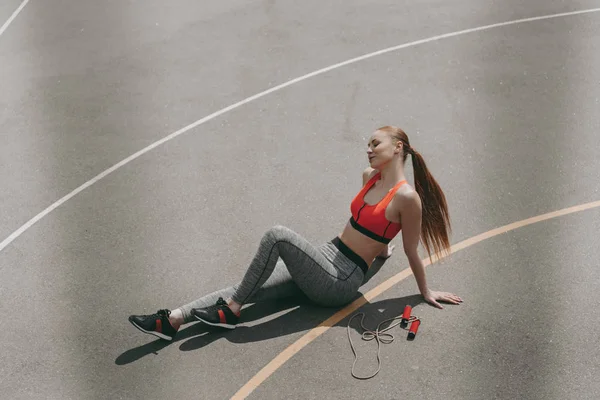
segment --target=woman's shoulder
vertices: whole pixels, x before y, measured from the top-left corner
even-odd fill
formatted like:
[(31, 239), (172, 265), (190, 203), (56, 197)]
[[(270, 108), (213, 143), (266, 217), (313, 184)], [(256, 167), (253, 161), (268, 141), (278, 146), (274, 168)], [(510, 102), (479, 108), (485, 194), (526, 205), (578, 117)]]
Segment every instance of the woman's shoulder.
[(363, 180), (363, 185), (365, 184), (379, 172), (379, 171), (371, 167), (367, 167), (363, 172), (362, 176)]
[(395, 204), (396, 203), (400, 209), (406, 208), (413, 209), (421, 209), (421, 199), (419, 195), (413, 187), (410, 184), (406, 183), (400, 186), (394, 195)]

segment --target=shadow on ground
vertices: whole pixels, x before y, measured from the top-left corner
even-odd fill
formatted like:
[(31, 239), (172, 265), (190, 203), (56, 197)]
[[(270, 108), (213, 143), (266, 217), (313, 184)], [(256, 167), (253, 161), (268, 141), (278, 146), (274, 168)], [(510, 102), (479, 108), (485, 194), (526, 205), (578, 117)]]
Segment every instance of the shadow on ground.
[[(183, 342), (180, 346), (181, 351), (193, 351), (204, 347), (220, 339), (224, 339), (234, 343), (245, 343), (262, 341), (303, 331), (307, 331), (317, 326), (344, 307), (327, 308), (315, 305), (305, 298), (290, 298), (281, 300), (251, 305), (244, 309), (238, 326), (233, 331), (206, 325), (200, 322), (187, 326), (180, 330), (174, 340), (170, 342), (158, 339), (154, 341), (126, 351), (117, 357), (115, 361), (116, 365), (124, 365), (134, 362), (147, 355), (154, 354), (165, 347), (178, 342)], [(374, 329), (384, 320), (399, 316), (407, 305), (414, 307), (424, 302), (422, 295), (412, 295), (404, 297), (383, 300), (372, 303), (368, 302), (335, 325), (346, 327), (350, 318), (357, 313), (361, 312), (365, 313), (364, 324), (368, 329)], [(370, 269), (369, 273), (365, 279), (365, 283), (371, 279), (383, 265), (383, 261), (377, 260)], [(356, 318), (350, 327), (361, 335), (363, 331), (360, 325), (360, 318)], [(251, 322), (286, 311), (286, 313), (270, 320), (252, 325)], [(396, 321), (391, 321), (379, 327), (383, 329)], [(354, 300), (361, 298), (363, 294), (359, 292)]]

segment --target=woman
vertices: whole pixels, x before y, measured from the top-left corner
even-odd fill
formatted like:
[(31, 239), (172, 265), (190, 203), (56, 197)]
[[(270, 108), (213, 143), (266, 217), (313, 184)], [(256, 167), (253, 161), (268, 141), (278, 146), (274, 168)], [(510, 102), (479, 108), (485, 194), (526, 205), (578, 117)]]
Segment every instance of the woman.
[[(165, 309), (151, 315), (131, 315), (128, 320), (140, 330), (171, 341), (182, 324), (198, 320), (210, 325), (233, 329), (238, 322), (242, 306), (247, 303), (296, 295), (302, 293), (315, 303), (326, 306), (339, 306), (354, 300), (370, 266), (376, 257), (390, 258), (394, 247), (388, 244), (402, 228), (403, 247), (421, 294), (428, 303), (442, 309), (440, 301), (455, 304), (462, 302), (460, 297), (452, 293), (431, 291), (427, 285), (423, 265), (417, 250), (421, 239), (430, 257), (432, 253), (450, 252), (449, 236), (450, 224), (445, 196), (437, 183), (429, 172), (421, 155), (411, 148), (407, 134), (398, 127), (386, 126), (375, 131), (369, 141), (367, 150), (370, 166), (363, 172), (363, 188), (351, 202), (351, 217), (340, 235), (317, 248), (298, 234), (283, 226), (275, 226), (265, 233), (255, 256), (241, 281), (238, 285), (218, 291), (172, 311)], [(404, 164), (409, 153), (412, 158), (416, 191), (405, 181)]]

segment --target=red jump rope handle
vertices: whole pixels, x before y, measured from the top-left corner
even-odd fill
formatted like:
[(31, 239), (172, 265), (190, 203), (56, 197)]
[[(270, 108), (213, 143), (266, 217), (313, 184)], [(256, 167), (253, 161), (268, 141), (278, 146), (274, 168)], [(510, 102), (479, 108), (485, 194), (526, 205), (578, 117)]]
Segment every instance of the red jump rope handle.
[(420, 325), (420, 320), (416, 319), (418, 320), (413, 321), (409, 330), (408, 338), (410, 339), (414, 339), (417, 333), (419, 325)]
[(411, 314), (412, 308), (410, 305), (406, 305), (402, 316), (402, 320), (401, 320), (404, 325), (406, 325), (409, 321)]

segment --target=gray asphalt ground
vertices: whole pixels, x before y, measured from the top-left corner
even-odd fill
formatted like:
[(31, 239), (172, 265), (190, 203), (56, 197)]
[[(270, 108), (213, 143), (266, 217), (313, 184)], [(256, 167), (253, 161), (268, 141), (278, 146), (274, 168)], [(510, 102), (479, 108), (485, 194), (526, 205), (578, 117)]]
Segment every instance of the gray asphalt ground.
[[(195, 323), (182, 331), (176, 342), (167, 345), (132, 328), (126, 317), (179, 306), (240, 279), (263, 233), (276, 223), (290, 227), (317, 245), (338, 235), (349, 216), (349, 201), (360, 188), (361, 172), (367, 165), (366, 139), (379, 125), (403, 126), (447, 194), (456, 242), (519, 220), (600, 199), (600, 13), (589, 13), (490, 29), (410, 47), (327, 72), (268, 95), (207, 122), (135, 159), (56, 208), (0, 252), (0, 310), (2, 314), (0, 380), (3, 399), (228, 399), (276, 355), (336, 311), (287, 301), (249, 307), (238, 330), (224, 333)], [(177, 1), (31, 1), (0, 38), (0, 241), (54, 202), (135, 152), (215, 111), (306, 73), (384, 48), (455, 31), (519, 19), (600, 7), (600, 1), (517, 0), (393, 1)], [(422, 303), (412, 276), (363, 306), (367, 327), (400, 313), (407, 302), (423, 320), (416, 341), (406, 341), (406, 332), (395, 328), (396, 341), (382, 347), (382, 372), (370, 381), (358, 381), (349, 374), (353, 359), (346, 334), (347, 317), (294, 356), (251, 394), (251, 399), (600, 399), (598, 238), (600, 209), (596, 208), (520, 228), (470, 247), (426, 269), (431, 288), (458, 293), (466, 302), (439, 311)], [(355, 319), (351, 333), (359, 354), (358, 373), (367, 375), (377, 367), (375, 342), (361, 342)], [(409, 266), (400, 249), (362, 289), (366, 292)], [(21, 1), (5, 0), (0, 3), (0, 24), (7, 20)]]

